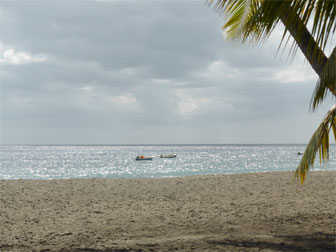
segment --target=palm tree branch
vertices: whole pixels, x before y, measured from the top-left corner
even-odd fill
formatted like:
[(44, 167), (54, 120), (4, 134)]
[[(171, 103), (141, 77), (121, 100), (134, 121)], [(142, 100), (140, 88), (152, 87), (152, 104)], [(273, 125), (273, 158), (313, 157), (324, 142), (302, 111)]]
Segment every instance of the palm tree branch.
[(328, 90), (335, 94), (336, 90), (336, 48), (334, 48), (334, 49), (329, 57), (329, 58), (324, 67), (324, 68), (319, 77), (320, 77), (317, 83), (314, 91), (312, 96), (310, 106), (313, 111), (317, 108), (319, 104), (321, 104), (324, 99), (327, 95), (328, 94)]
[(289, 8), (284, 12), (279, 13), (281, 21), (285, 26), (288, 31), (292, 36), (300, 49), (306, 57), (308, 61), (317, 74), (320, 75), (324, 67), (324, 66), (328, 59), (314, 38), (298, 15), (293, 11)]
[(329, 156), (329, 132), (332, 127), (335, 139), (336, 139), (336, 129), (335, 125), (336, 119), (336, 105), (334, 105), (328, 112), (324, 118), (320, 125), (314, 133), (309, 142), (303, 155), (299, 165), (296, 170), (295, 174), (296, 178), (300, 178), (302, 184), (303, 183), (310, 168), (314, 166), (315, 157), (317, 151), (319, 151), (320, 157), (320, 162), (328, 160)]
[[(223, 27), (227, 32), (227, 38), (231, 40), (236, 37), (242, 36), (243, 41), (259, 42), (267, 39), (278, 24), (280, 20), (285, 26), (285, 31), (290, 33), (310, 64), (318, 75), (322, 72), (324, 65), (328, 59), (323, 51), (326, 42), (333, 26), (335, 30), (335, 18), (336, 12), (335, 5), (335, 1), (312, 0), (306, 1), (283, 1), (261, 0), (217, 0), (215, 6), (218, 11), (228, 17)], [(315, 15), (313, 20), (312, 33), (307, 29), (307, 25), (313, 13)], [(210, 6), (216, 0), (208, 0)], [(290, 51), (294, 55), (296, 50)], [(317, 39), (313, 38), (317, 33)], [(285, 40), (282, 39), (280, 44)]]

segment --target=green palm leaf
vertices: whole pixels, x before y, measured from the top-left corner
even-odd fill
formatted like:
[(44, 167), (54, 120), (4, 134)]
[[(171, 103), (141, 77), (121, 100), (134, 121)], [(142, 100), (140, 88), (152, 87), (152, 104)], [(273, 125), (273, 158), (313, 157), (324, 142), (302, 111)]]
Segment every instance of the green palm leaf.
[[(335, 21), (336, 15), (336, 1), (332, 0), (310, 0), (306, 1), (288, 0), (284, 1), (264, 0), (207, 0), (208, 5), (214, 5), (214, 8), (227, 18), (223, 27), (227, 33), (227, 38), (231, 40), (236, 37), (240, 38), (241, 30), (243, 31), (243, 40), (246, 41), (249, 37), (252, 41), (259, 42), (268, 38), (274, 28), (278, 25), (281, 18), (286, 15), (289, 23), (294, 21), (297, 15), (300, 19), (303, 26), (307, 27), (309, 21), (313, 20), (311, 31), (312, 35), (315, 36), (318, 45), (323, 51), (330, 35), (336, 31), (336, 25)], [(311, 50), (317, 50), (311, 42)], [(287, 27), (285, 27), (285, 34), (288, 32)], [(299, 30), (298, 38), (302, 35)]]
[(335, 94), (336, 90), (336, 48), (334, 48), (334, 49), (325, 65), (323, 70), (317, 83), (311, 100), (311, 106), (312, 110), (315, 110), (319, 104), (321, 104), (324, 99), (327, 95), (329, 90), (333, 90)]
[(318, 150), (319, 151), (320, 157), (320, 164), (322, 161), (327, 161), (329, 157), (329, 134), (331, 127), (336, 141), (336, 105), (334, 105), (328, 112), (319, 126), (311, 138), (309, 142), (303, 155), (299, 165), (294, 175), (301, 180), (301, 183), (303, 183), (310, 168), (314, 166), (315, 157)]

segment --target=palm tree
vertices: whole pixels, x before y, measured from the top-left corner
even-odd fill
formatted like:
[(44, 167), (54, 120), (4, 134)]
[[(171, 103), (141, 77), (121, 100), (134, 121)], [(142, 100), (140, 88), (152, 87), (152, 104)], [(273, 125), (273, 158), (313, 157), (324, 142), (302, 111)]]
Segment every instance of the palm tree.
[[(336, 98), (336, 46), (328, 58), (324, 52), (329, 36), (335, 33), (336, 27), (336, 0), (277, 0), (207, 0), (208, 5), (214, 5), (215, 9), (221, 14), (227, 17), (223, 26), (228, 40), (240, 39), (244, 42), (248, 41), (257, 43), (266, 40), (270, 35), (276, 26), (282, 23), (284, 27), (284, 33), (281, 41), (279, 47), (284, 44), (287, 46), (289, 37), (294, 39), (290, 52), (294, 56), (298, 47), (302, 52), (311, 66), (319, 77), (311, 101), (311, 109), (314, 111), (329, 93)], [(332, 106), (310, 140), (295, 174), (303, 183), (309, 170), (313, 165), (317, 151), (319, 151), (320, 157), (320, 161), (327, 161), (329, 156), (329, 134), (331, 127), (336, 141), (336, 106)], [(313, 22), (309, 30), (308, 22)]]

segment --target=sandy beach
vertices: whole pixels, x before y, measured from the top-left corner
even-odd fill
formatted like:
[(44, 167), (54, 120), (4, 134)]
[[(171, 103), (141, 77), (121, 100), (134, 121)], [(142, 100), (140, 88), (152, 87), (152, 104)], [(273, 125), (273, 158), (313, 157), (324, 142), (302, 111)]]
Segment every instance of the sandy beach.
[(327, 171), (323, 172), (311, 172), (303, 185), (293, 180), (293, 172), (283, 172), (185, 177), (180, 178), (144, 179), (86, 179), (41, 181), (25, 180), (0, 181), (0, 251), (49, 251), (76, 252), (149, 251), (335, 251), (336, 207), (336, 172)]

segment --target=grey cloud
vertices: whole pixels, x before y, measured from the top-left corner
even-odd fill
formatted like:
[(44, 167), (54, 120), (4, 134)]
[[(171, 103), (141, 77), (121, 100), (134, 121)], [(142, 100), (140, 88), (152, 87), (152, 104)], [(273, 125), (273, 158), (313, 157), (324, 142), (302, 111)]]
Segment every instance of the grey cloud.
[[(297, 113), (306, 112), (314, 82), (280, 84), (276, 79), (262, 77), (272, 75), (289, 63), (275, 57), (277, 45), (272, 42), (259, 47), (251, 47), (239, 44), (229, 45), (221, 38), (221, 19), (216, 13), (201, 2), (134, 1), (116, 2), (74, 1), (35, 1), (21, 2), (4, 1), (1, 7), (3, 29), (0, 42), (5, 49), (12, 48), (17, 52), (26, 52), (34, 55), (45, 54), (45, 62), (36, 62), (20, 65), (1, 64), (1, 81), (2, 125), (6, 143), (18, 143), (18, 136), (23, 137), (22, 142), (42, 142), (91, 143), (157, 143), (164, 141), (171, 143), (215, 141), (218, 131), (233, 131), (238, 141), (243, 142), (236, 124), (243, 123), (256, 127), (255, 122), (265, 120), (274, 125), (281, 117), (285, 120)], [(208, 69), (215, 61), (224, 62), (222, 68), (212, 72)], [(181, 104), (190, 107), (181, 111)], [(87, 134), (80, 141), (79, 134)], [(223, 141), (233, 139), (222, 136)], [(302, 120), (308, 120), (308, 113)]]

